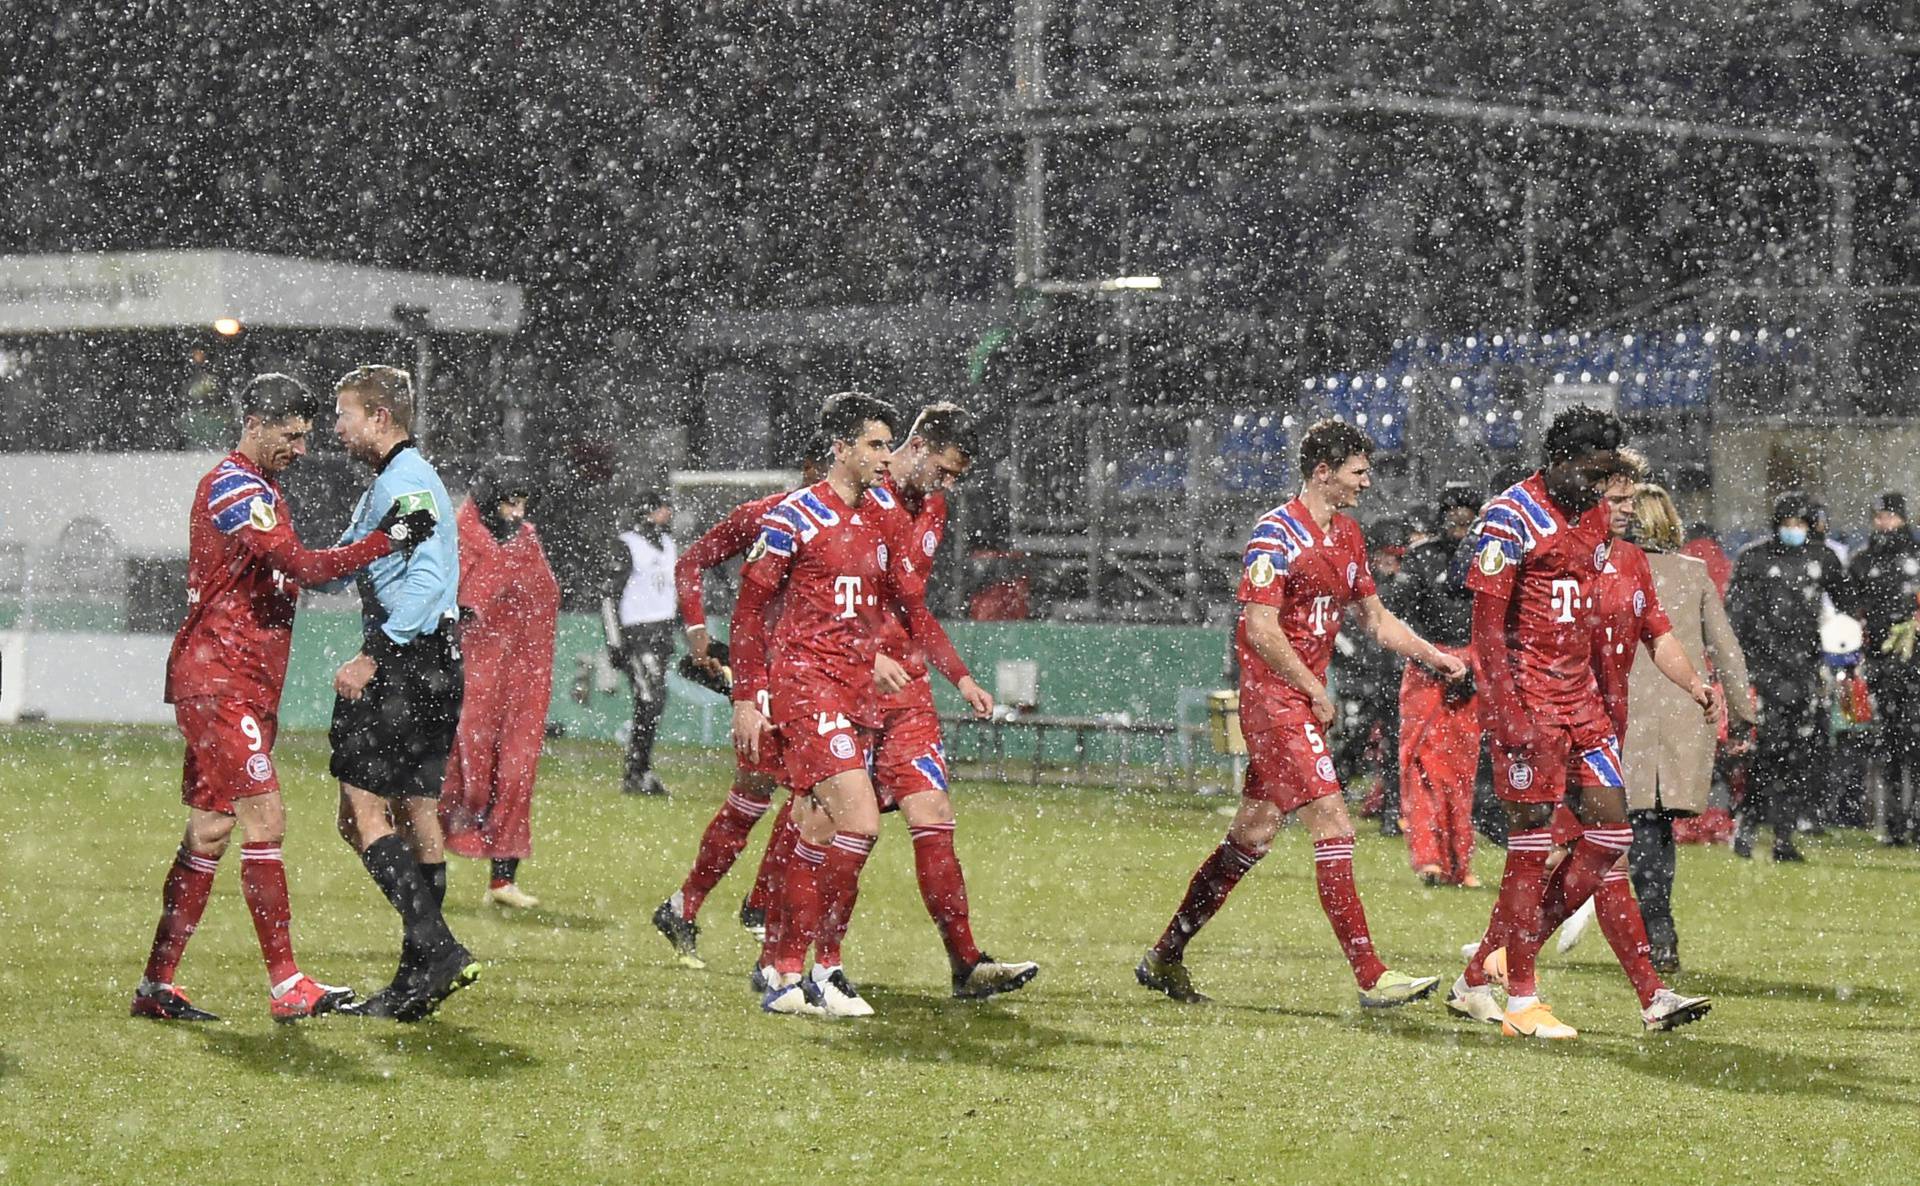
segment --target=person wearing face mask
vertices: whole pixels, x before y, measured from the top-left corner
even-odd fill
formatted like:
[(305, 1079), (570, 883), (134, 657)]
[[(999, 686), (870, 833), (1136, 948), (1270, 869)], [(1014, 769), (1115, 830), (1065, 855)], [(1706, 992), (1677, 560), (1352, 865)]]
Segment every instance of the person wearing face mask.
[(1868, 686), (1873, 694), (1880, 728), (1882, 843), (1903, 846), (1913, 839), (1912, 820), (1906, 809), (1906, 783), (1920, 757), (1920, 671), (1890, 638), (1896, 625), (1912, 622), (1916, 613), (1916, 595), (1920, 593), (1920, 546), (1909, 528), (1904, 494), (1889, 491), (1874, 501), (1871, 541), (1854, 556), (1849, 567), (1850, 613), (1862, 622)]
[(518, 864), (530, 855), (530, 805), (549, 705), (560, 590), (528, 512), (533, 490), (531, 478), (521, 459), (505, 455), (488, 462), (475, 477), (457, 515), (460, 568), (459, 602), (465, 618), (462, 634), (465, 655), (463, 707), (440, 798), (439, 813), (448, 850), (466, 858), (491, 861), (491, 878), (483, 900), (508, 909), (531, 909), (540, 903), (517, 884)]
[(1789, 491), (1776, 498), (1771, 511), (1772, 535), (1741, 549), (1729, 589), (1727, 612), (1747, 662), (1760, 709), (1756, 754), (1738, 816), (1734, 847), (1738, 856), (1751, 857), (1754, 832), (1762, 822), (1772, 826), (1775, 836), (1773, 854), (1776, 861), (1804, 860), (1793, 839), (1795, 824), (1817, 777), (1824, 744), (1820, 627), (1823, 595), (1845, 602), (1845, 574), (1828, 550), (1812, 541), (1813, 502), (1802, 492)]
[(669, 792), (651, 767), (654, 739), (665, 708), (668, 663), (674, 651), (673, 633), (677, 613), (674, 572), (678, 550), (670, 531), (674, 510), (670, 496), (661, 488), (644, 490), (634, 503), (639, 513), (631, 528), (620, 534), (609, 553), (607, 593), (602, 602), (602, 620), (606, 631), (609, 656), (615, 668), (626, 673), (634, 688), (634, 707), (626, 754), (622, 789), (625, 793), (664, 796)]

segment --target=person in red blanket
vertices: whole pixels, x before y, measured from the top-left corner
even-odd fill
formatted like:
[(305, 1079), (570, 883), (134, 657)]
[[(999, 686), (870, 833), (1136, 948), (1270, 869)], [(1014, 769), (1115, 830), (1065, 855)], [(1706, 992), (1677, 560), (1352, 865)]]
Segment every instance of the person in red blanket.
[(449, 852), (492, 862), (485, 900), (501, 907), (529, 910), (540, 903), (517, 885), (518, 865), (530, 855), (531, 801), (548, 712), (560, 591), (534, 526), (527, 517), (533, 486), (523, 461), (500, 456), (481, 469), (457, 514), (460, 563), (459, 603), (463, 609), (464, 699), (455, 744), (449, 760), (438, 809)]

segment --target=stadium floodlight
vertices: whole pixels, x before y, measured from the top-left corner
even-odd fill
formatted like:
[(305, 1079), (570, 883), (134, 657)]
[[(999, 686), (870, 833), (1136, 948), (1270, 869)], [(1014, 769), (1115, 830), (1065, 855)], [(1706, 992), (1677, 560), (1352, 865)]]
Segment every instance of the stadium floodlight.
[(225, 317), (214, 320), (213, 329), (222, 336), (231, 337), (239, 335), (243, 328), (240, 321), (231, 317)]

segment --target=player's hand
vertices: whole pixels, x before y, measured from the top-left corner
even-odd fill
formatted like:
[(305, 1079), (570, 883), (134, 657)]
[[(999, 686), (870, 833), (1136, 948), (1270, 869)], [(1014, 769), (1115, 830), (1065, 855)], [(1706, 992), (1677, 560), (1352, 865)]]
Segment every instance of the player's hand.
[(1310, 696), (1310, 709), (1317, 724), (1323, 728), (1331, 727), (1336, 715), (1336, 707), (1323, 685)]
[(345, 700), (358, 701), (377, 670), (377, 663), (363, 652), (345, 663), (337, 670), (334, 681), (335, 692)]
[(875, 688), (883, 695), (890, 696), (907, 687), (911, 679), (903, 666), (891, 657), (883, 653), (876, 653), (873, 670)]
[(994, 699), (969, 675), (960, 680), (956, 688), (978, 717), (986, 718), (991, 716), (994, 708)]
[(400, 503), (395, 502), (375, 528), (389, 536), (394, 551), (409, 555), (434, 532), (439, 521), (432, 511), (423, 507), (402, 514)]
[(1701, 707), (1705, 721), (1717, 731), (1726, 724), (1726, 707), (1722, 694), (1717, 686), (1702, 682), (1696, 685), (1691, 694), (1696, 704)]
[(1468, 675), (1470, 668), (1466, 663), (1457, 657), (1435, 647), (1435, 657), (1430, 665), (1444, 678), (1450, 683), (1456, 682)]
[(736, 752), (751, 762), (757, 763), (760, 759), (762, 739), (772, 728), (765, 715), (751, 702), (739, 701), (733, 707), (732, 735)]

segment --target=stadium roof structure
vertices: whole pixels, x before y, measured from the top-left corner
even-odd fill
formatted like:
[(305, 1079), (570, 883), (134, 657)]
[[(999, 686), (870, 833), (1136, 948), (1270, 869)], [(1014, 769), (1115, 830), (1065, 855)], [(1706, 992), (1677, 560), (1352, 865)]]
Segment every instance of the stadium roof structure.
[(0, 256), (0, 333), (34, 333), (222, 327), (222, 332), (238, 332), (238, 328), (509, 334), (521, 327), (524, 297), (518, 284), (238, 251), (191, 249)]

